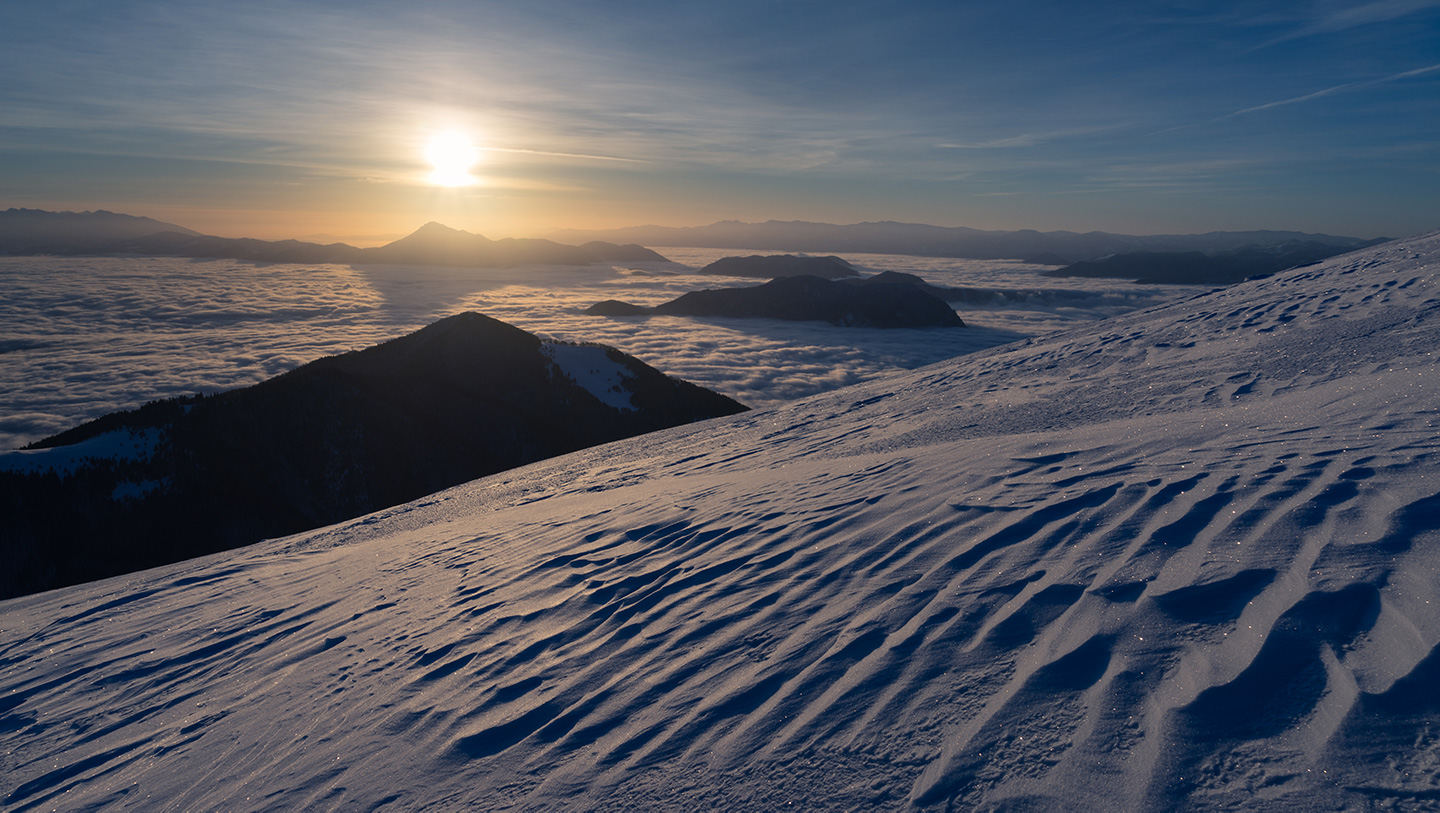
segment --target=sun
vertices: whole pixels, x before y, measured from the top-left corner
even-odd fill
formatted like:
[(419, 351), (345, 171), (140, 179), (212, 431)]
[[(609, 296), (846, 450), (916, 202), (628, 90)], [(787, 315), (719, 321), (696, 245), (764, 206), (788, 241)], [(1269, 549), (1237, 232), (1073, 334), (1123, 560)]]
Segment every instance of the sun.
[(476, 178), (470, 174), (470, 170), (479, 159), (479, 150), (469, 138), (461, 133), (452, 131), (439, 134), (433, 137), (427, 142), (424, 153), (426, 160), (432, 165), (432, 172), (428, 179), (432, 184), (450, 187), (468, 186), (476, 182)]

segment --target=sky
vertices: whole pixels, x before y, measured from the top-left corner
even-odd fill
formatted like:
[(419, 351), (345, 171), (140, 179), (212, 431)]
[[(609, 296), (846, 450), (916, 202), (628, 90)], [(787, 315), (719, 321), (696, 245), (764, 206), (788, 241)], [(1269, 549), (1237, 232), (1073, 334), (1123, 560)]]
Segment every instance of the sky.
[[(1398, 238), (1440, 225), (1440, 0), (1090, 2), (674, 2), (547, 0), (526, 2), (210, 2), (203, 0), (58, 1), (7, 4), (0, 47), (0, 206), (82, 211), (100, 208), (151, 216), (218, 235), (382, 242), (435, 220), (492, 237), (541, 235), (551, 229), (702, 225), (719, 220), (905, 221), (978, 228), (1170, 233), (1267, 228)], [(426, 150), (448, 139), (450, 164), (432, 165)]]

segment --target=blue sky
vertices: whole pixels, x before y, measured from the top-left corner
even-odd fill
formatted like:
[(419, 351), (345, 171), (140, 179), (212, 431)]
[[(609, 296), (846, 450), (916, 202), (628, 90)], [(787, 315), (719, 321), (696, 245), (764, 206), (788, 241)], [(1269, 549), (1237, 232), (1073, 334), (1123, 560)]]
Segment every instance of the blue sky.
[[(1401, 236), (1440, 227), (1440, 0), (1248, 4), (1217, 2), (726, 2), (345, 2), (56, 2), (9, 5), (0, 48), (0, 206), (106, 208), (161, 217), (213, 233), (265, 237), (403, 234), (432, 219), (494, 236), (542, 233), (549, 228), (700, 224), (722, 219), (895, 220), (978, 227), (1144, 233), (1276, 228), (1368, 236)], [(426, 182), (425, 142), (437, 133), (463, 133), (480, 151), (472, 186), (442, 188)]]

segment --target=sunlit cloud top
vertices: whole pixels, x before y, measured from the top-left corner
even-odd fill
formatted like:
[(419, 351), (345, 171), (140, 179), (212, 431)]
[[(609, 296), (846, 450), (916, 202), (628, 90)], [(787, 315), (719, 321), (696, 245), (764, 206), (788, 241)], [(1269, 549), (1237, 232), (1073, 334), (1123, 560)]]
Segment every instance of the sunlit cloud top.
[[(1188, 231), (1222, 228), (1299, 228), (1365, 235), (1410, 233), (1440, 225), (1440, 204), (1430, 191), (1440, 179), (1440, 2), (1395, 0), (1266, 4), (1173, 2), (825, 3), (493, 2), (139, 2), (17, 4), (0, 33), (0, 177), (0, 206), (120, 208), (192, 223), (210, 213), (285, 211), (284, 223), (332, 221), (403, 232), (432, 218), (497, 236), (568, 226), (705, 223), (718, 219), (909, 220), (978, 227)], [(467, 143), (449, 159), (449, 170), (436, 165), (427, 145), (444, 133)], [(1177, 164), (1244, 167), (1200, 175), (1167, 173)], [(1144, 192), (1115, 178), (1148, 178)]]

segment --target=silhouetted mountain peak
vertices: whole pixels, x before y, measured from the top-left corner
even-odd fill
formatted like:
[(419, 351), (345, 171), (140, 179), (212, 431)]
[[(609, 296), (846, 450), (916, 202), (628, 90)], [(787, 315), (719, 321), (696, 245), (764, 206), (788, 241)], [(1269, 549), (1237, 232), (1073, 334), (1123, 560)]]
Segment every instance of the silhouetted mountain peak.
[(585, 243), (578, 247), (598, 261), (631, 262), (670, 262), (667, 258), (649, 249), (637, 244), (632, 243), (621, 245), (605, 241), (594, 240)]
[(894, 271), (885, 271), (863, 280), (861, 284), (909, 284), (917, 286), (929, 286), (925, 280), (917, 275)]
[(493, 266), (538, 265), (587, 265), (599, 262), (668, 262), (663, 256), (637, 245), (617, 245), (607, 242), (593, 241), (584, 246), (567, 245), (544, 239), (522, 238), (506, 238), (494, 240), (432, 221), (406, 237), (379, 248), (362, 250), (358, 261), (422, 264)]
[[(668, 376), (610, 347), (543, 342), (531, 333), (477, 313), (466, 311), (373, 347), (317, 360), (253, 386), (208, 396), (169, 400), (101, 418), (33, 445), (26, 471), (0, 471), (0, 491), (16, 510), (0, 513), (0, 532), (18, 562), (0, 575), (0, 596), (114, 574), (322, 525), (406, 501), (490, 473), (633, 435), (743, 411), (745, 407), (727, 397)], [(95, 448), (72, 476), (40, 472), (45, 449), (62, 458), (86, 441)], [(111, 495), (127, 492), (127, 483), (151, 484), (121, 503)], [(129, 438), (128, 444), (105, 444), (114, 437)]]
[(368, 353), (378, 353), (393, 349), (414, 347), (416, 351), (428, 353), (453, 349), (484, 342), (490, 345), (521, 344), (528, 346), (538, 346), (540, 340), (531, 334), (512, 325), (473, 311), (467, 311), (441, 319), (412, 333), (349, 355), (362, 356)]
[(425, 237), (429, 238), (438, 237), (457, 237), (461, 236), (470, 237), (483, 237), (480, 235), (471, 233), (467, 231), (450, 227), (436, 221), (429, 221), (411, 234), (409, 238)]
[(366, 376), (422, 376), (448, 380), (448, 385), (468, 388), (489, 369), (498, 364), (509, 365), (522, 361), (527, 364), (538, 363), (541, 341), (533, 335), (506, 323), (475, 312), (464, 312), (440, 320), (417, 331), (369, 348), (315, 362)]
[(452, 228), (435, 221), (430, 221), (409, 235), (378, 249), (382, 251), (396, 247), (404, 247), (408, 249), (425, 248), (471, 248), (491, 242), (488, 238), (462, 230)]
[(760, 286), (693, 291), (649, 309), (616, 300), (607, 300), (587, 308), (586, 314), (605, 316), (631, 316), (655, 313), (664, 315), (769, 318), (802, 321), (825, 321), (838, 326), (888, 328), (913, 327), (966, 327), (958, 314), (941, 299), (908, 280), (833, 280), (811, 275), (780, 276)]
[(473, 311), (465, 311), (439, 320), (411, 334), (391, 341), (402, 342), (409, 340), (417, 340), (423, 337), (437, 337), (476, 336), (493, 337), (497, 335), (531, 335), (520, 329), (507, 323)]

